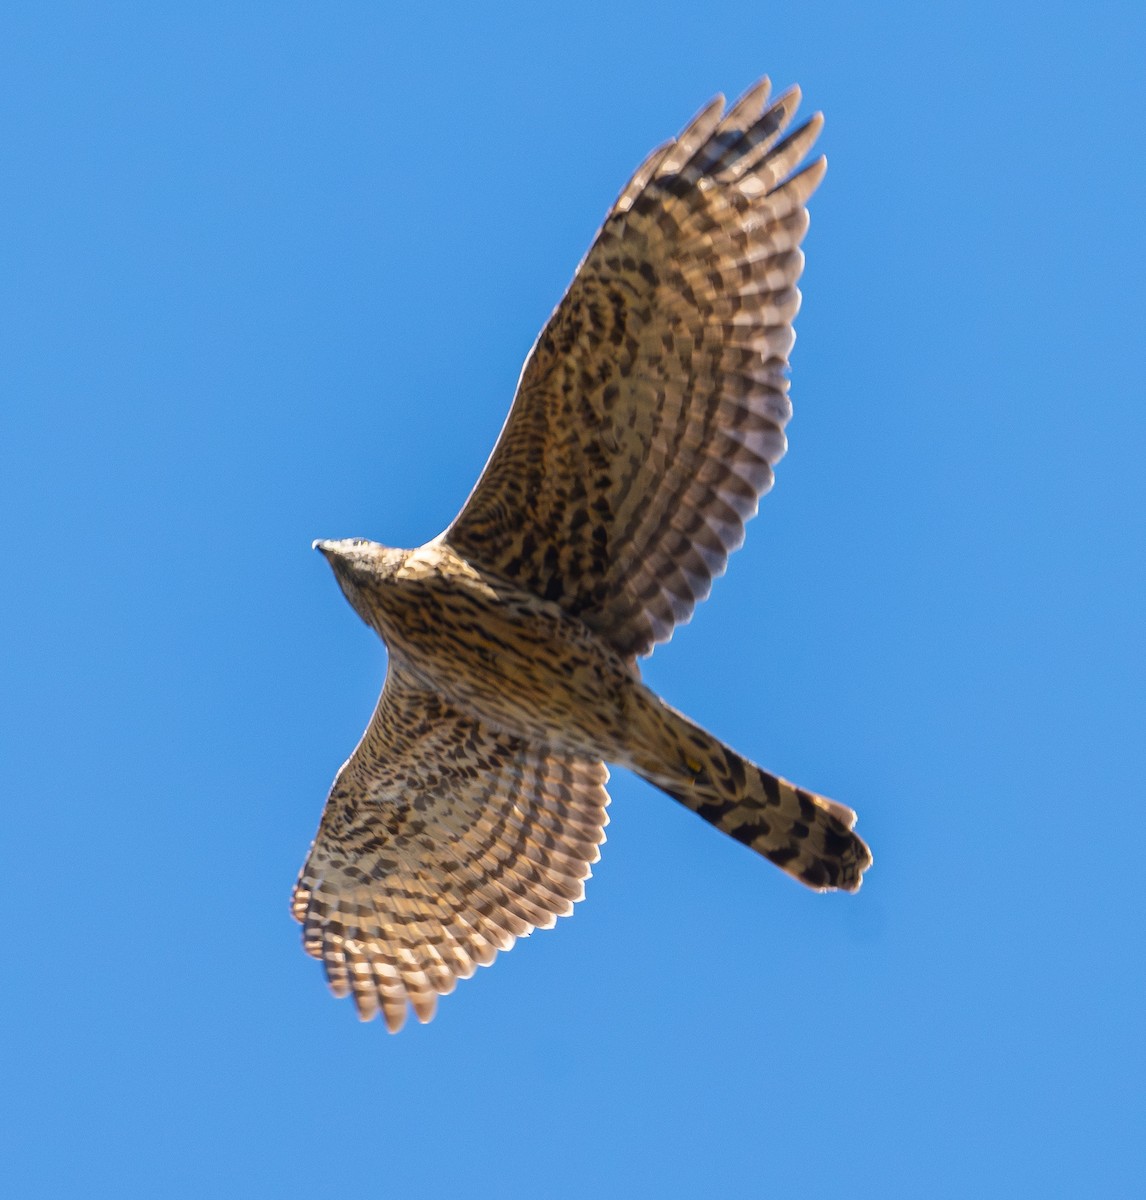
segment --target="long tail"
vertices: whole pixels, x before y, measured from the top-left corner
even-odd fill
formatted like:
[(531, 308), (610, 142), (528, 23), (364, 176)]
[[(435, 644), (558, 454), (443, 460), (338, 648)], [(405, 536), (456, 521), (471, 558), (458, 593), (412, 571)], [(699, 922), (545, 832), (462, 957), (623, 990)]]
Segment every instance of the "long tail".
[(868, 846), (853, 830), (857, 813), (845, 806), (794, 785), (763, 770), (648, 693), (655, 704), (644, 716), (653, 718), (649, 732), (654, 734), (641, 748), (629, 747), (635, 761), (628, 763), (637, 773), (729, 836), (745, 844), (806, 885), (817, 890), (841, 889), (853, 892), (860, 888), (863, 873), (873, 860)]

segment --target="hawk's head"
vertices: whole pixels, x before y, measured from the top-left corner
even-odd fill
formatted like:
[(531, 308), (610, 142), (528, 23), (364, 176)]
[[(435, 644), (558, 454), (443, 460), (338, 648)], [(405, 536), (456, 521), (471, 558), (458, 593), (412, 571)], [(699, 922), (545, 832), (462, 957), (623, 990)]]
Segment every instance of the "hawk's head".
[(359, 616), (370, 626), (377, 628), (378, 605), (374, 597), (377, 585), (394, 572), (402, 554), (365, 538), (351, 538), (335, 540), (316, 540), (311, 547), (320, 551), (331, 565), (342, 591)]

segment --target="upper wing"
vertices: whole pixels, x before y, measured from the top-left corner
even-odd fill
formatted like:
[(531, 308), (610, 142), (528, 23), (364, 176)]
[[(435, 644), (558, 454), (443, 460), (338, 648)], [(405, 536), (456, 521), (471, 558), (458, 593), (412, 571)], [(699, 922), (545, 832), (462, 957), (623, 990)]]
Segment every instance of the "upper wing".
[(458, 517), (443, 535), (464, 557), (566, 607), (627, 656), (645, 654), (691, 614), (744, 536), (744, 525), (773, 481), (772, 468), (787, 448), (783, 429), (791, 413), (786, 375), (803, 260), (799, 245), (809, 223), (805, 203), (825, 172), (822, 157), (793, 177), (822, 126), (818, 114), (780, 142), (800, 98), (794, 89), (761, 114), (769, 86), (764, 79), (723, 116), (722, 97), (703, 110), (676, 139), (652, 153), (621, 194), (526, 362), (512, 409), (485, 470)]
[(580, 898), (604, 837), (607, 770), (602, 762), (556, 755), (486, 729), (479, 720), (461, 715), (418, 683), (392, 656), (385, 686), (364, 738), (337, 776), (316, 837), (293, 893), (292, 913), (303, 925), (305, 951), (323, 961), (331, 988), (339, 996), (353, 994), (361, 1019), (370, 1019), (380, 1010), (391, 1032), (404, 1024), (408, 1000), (422, 1022), (432, 1018), (437, 998), (537, 927), (549, 927)]

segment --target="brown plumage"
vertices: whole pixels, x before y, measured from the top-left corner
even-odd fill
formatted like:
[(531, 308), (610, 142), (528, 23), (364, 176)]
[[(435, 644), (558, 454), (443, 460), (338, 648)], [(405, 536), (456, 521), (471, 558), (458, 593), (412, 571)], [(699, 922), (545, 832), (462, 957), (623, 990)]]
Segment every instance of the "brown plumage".
[(353, 996), (362, 1019), (381, 1013), (391, 1031), (403, 1025), (408, 1003), (423, 1022), (433, 1015), (436, 998), (522, 936), (572, 911), (605, 837), (607, 761), (626, 766), (812, 888), (856, 890), (871, 859), (850, 809), (766, 773), (672, 709), (641, 683), (636, 662), (688, 618), (738, 545), (786, 447), (784, 428), (791, 413), (787, 377), (809, 196), (824, 175), (823, 158), (799, 170), (822, 125), (818, 115), (784, 138), (800, 96), (794, 89), (765, 110), (769, 84), (762, 80), (725, 115), (719, 98), (645, 162), (621, 194), (527, 360), (509, 417), (483, 474), (453, 525), (418, 551), (395, 551), (362, 539), (319, 543), (350, 602), (387, 643), (390, 665), (378, 707), (362, 740), (337, 777), (292, 902), (307, 952), (323, 960), (334, 993)]

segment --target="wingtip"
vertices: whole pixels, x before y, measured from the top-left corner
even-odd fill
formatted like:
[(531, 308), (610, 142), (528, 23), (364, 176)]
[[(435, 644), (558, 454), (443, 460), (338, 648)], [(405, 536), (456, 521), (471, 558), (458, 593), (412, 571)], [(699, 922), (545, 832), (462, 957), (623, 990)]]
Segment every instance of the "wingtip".
[(787, 186), (798, 180), (806, 198), (812, 194), (822, 181), (827, 169), (827, 159), (825, 155), (821, 154), (800, 171), (790, 177), (783, 186)]
[(793, 113), (798, 108), (803, 98), (802, 88), (797, 84), (793, 84), (775, 100), (773, 107), (777, 108), (782, 107)]
[(677, 135), (674, 141), (678, 143), (693, 131), (702, 126), (714, 125), (719, 121), (724, 112), (726, 100), (723, 93), (718, 93), (707, 102), (686, 124)]
[[(396, 1006), (384, 1005), (382, 1009), (383, 1020), (388, 1033), (393, 1034), (399, 1033), (405, 1025), (407, 1017), (407, 1009), (404, 1000), (400, 1011)], [(361, 1019), (370, 1020), (369, 1016)]]

